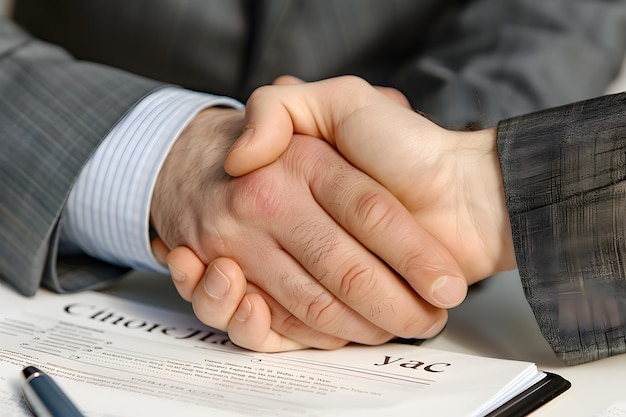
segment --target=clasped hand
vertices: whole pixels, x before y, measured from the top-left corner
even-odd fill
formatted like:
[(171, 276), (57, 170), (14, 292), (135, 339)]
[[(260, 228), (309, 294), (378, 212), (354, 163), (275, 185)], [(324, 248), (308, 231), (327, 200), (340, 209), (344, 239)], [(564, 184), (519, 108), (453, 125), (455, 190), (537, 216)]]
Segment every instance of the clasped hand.
[[(153, 201), (152, 222), (165, 246), (156, 245), (157, 256), (166, 259), (180, 295), (192, 303), (196, 315), (207, 324), (228, 331), (234, 343), (258, 351), (278, 351), (305, 347), (336, 348), (350, 341), (377, 345), (395, 336), (425, 338), (437, 334), (446, 323), (448, 309), (464, 299), (468, 285), (499, 271), (516, 267), (495, 144), (495, 129), (466, 133), (446, 131), (408, 108), (402, 96), (393, 90), (377, 89), (353, 76), (306, 84), (292, 78), (278, 79), (277, 84), (255, 90), (247, 104), (245, 120), (235, 110), (207, 109), (207, 120), (196, 120), (178, 140), (159, 177)], [(223, 160), (228, 176), (218, 169), (215, 155), (222, 155), (245, 125), (243, 133)], [(222, 145), (206, 140), (206, 131), (222, 132)]]

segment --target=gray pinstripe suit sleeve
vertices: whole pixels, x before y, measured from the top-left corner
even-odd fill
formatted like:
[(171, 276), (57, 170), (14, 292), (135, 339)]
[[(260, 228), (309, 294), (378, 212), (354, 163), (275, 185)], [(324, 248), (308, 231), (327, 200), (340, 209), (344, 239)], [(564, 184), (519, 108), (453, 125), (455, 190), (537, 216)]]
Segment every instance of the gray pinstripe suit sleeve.
[[(0, 275), (23, 293), (32, 295), (42, 283), (59, 291), (70, 291), (95, 285), (119, 275), (121, 271), (103, 264), (93, 265), (95, 261), (77, 258), (57, 266), (56, 255), (57, 222), (73, 182), (96, 146), (118, 120), (140, 99), (159, 85), (154, 82), (107, 67), (77, 61), (58, 48), (35, 40), (9, 21), (0, 20)], [(79, 268), (80, 274), (74, 273)]]
[(498, 146), (519, 271), (527, 299), (532, 308), (543, 334), (559, 357), (569, 364), (576, 364), (626, 352), (626, 93), (556, 108), (500, 122), (498, 133)]

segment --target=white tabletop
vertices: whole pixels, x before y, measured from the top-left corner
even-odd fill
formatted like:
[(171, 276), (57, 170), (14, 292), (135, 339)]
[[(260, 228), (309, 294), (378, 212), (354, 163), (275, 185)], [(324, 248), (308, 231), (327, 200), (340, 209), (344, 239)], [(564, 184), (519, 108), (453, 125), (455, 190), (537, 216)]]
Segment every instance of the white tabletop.
[[(626, 400), (624, 377), (626, 373), (626, 354), (586, 364), (571, 367), (563, 365), (554, 354), (540, 333), (531, 311), (524, 298), (518, 274), (512, 270), (485, 280), (472, 288), (466, 301), (460, 306), (450, 311), (449, 323), (442, 333), (433, 339), (425, 342), (424, 346), (478, 355), (536, 362), (540, 369), (560, 374), (572, 383), (572, 388), (533, 413), (533, 417), (552, 416), (566, 416), (591, 417), (606, 409), (613, 402)], [(102, 292), (155, 305), (185, 311), (191, 311), (189, 305), (177, 296), (169, 277), (134, 273), (113, 287)]]
[(577, 416), (582, 417), (593, 416), (604, 410), (613, 402), (626, 400), (626, 385), (623, 380), (626, 375), (626, 354), (577, 366), (566, 366), (558, 359), (542, 336), (530, 308), (525, 300), (518, 274), (514, 270), (488, 279), (473, 288), (464, 304), (451, 311), (448, 325), (442, 334), (424, 344), (426, 346), (473, 354), (536, 362), (540, 369), (553, 372), (561, 375), (572, 383), (572, 387), (563, 394), (533, 413), (533, 417), (548, 416)]

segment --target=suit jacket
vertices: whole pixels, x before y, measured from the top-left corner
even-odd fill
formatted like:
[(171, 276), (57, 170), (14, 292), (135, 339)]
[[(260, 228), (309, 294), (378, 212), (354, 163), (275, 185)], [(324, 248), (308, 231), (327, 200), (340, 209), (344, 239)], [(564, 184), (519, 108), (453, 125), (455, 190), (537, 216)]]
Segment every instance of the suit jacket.
[[(59, 258), (56, 253), (57, 223), (73, 182), (99, 141), (140, 98), (167, 82), (202, 91), (228, 95), (244, 100), (252, 89), (286, 72), (311, 80), (348, 73), (361, 75), (373, 83), (396, 86), (406, 93), (414, 105), (448, 126), (488, 125), (507, 117), (601, 94), (621, 64), (626, 38), (626, 9), (624, 1), (538, 0), (497, 0), (440, 2), (435, 0), (353, 0), (314, 2), (279, 0), (20, 0), (15, 7), (15, 18), (27, 32), (12, 23), (0, 19), (0, 241), (0, 274), (25, 294), (32, 294), (42, 282), (61, 292), (97, 286), (120, 275), (122, 268), (85, 257)], [(533, 257), (521, 244), (518, 254), (520, 264)], [(32, 36), (64, 47), (71, 55)]]
[[(143, 96), (160, 84), (100, 65), (76, 61), (62, 50), (34, 40), (10, 22), (3, 21), (0, 25), (0, 134), (2, 150), (0, 154), (0, 269), (2, 276), (24, 294), (33, 294), (43, 281), (53, 288), (69, 290), (92, 286), (101, 279), (119, 275), (121, 270), (111, 271), (112, 266), (100, 264), (91, 269), (91, 278), (82, 282), (75, 281), (82, 274), (72, 274), (71, 270), (84, 260), (79, 258), (57, 265), (56, 247), (58, 221), (71, 187), (82, 167), (94, 149), (115, 123)], [(58, 275), (64, 276), (61, 285)]]
[(245, 100), (252, 90), (284, 74), (295, 75), (309, 81), (345, 74), (360, 75), (372, 83), (397, 87), (407, 95), (414, 106), (449, 127), (464, 128), (469, 125), (494, 125), (502, 119), (600, 95), (619, 70), (626, 45), (625, 0), (405, 0), (184, 0), (18, 0), (15, 6), (15, 19), (37, 37), (62, 46), (80, 59), (103, 63), (157, 80)]

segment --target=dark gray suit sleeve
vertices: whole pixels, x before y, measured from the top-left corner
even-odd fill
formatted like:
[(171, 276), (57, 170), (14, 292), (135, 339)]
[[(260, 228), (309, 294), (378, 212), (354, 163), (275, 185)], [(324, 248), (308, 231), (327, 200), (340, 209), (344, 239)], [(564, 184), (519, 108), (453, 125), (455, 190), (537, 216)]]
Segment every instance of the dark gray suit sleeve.
[[(60, 291), (67, 291), (95, 285), (101, 280), (120, 274), (101, 265), (92, 269), (93, 274), (72, 274), (73, 269), (84, 264), (83, 259), (75, 259), (73, 264), (57, 265), (55, 247), (58, 220), (73, 182), (94, 149), (113, 126), (143, 96), (159, 86), (154, 82), (102, 66), (76, 61), (59, 48), (39, 42), (26, 34), (10, 21), (0, 19), (0, 193), (0, 273), (3, 279), (9, 282), (24, 294), (33, 294), (42, 282)], [(75, 281), (78, 276), (84, 277), (81, 282)]]
[(478, 0), (459, 2), (464, 6), (457, 12), (453, 12), (429, 33), (422, 51), (395, 75), (395, 85), (408, 95), (413, 105), (447, 127), (463, 129), (469, 126), (493, 126), (500, 120), (546, 108), (558, 106), (602, 95), (620, 69), (626, 47), (626, 0)]
[(626, 352), (626, 93), (586, 101), (503, 121), (498, 126), (498, 147), (517, 260), (524, 291), (544, 335), (559, 357), (569, 364), (576, 364)]

